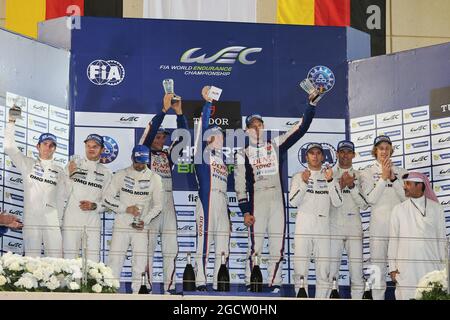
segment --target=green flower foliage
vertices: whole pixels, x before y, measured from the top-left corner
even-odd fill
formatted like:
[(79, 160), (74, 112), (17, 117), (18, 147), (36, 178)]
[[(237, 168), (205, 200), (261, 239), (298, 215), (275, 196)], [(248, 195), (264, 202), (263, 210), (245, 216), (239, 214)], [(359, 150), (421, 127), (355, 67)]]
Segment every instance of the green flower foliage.
[(422, 292), (422, 296), (420, 300), (450, 300), (450, 296), (444, 288), (442, 284), (437, 282), (431, 282), (428, 284), (431, 288), (432, 286), (431, 290)]

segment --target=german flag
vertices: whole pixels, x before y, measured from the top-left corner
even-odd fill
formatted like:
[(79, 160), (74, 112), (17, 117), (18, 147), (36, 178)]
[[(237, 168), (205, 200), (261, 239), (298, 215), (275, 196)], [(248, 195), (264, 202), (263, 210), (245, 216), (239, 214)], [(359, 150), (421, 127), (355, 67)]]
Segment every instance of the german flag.
[(386, 0), (278, 0), (277, 11), (277, 22), (283, 24), (313, 25), (322, 26), (350, 26), (356, 29), (369, 33), (371, 36), (371, 44), (372, 56), (386, 54)]
[(30, 37), (37, 38), (38, 24), (39, 22), (59, 17), (76, 15), (87, 16), (123, 17), (123, 0), (25, 0), (6, 0), (6, 16), (5, 27), (10, 30)]

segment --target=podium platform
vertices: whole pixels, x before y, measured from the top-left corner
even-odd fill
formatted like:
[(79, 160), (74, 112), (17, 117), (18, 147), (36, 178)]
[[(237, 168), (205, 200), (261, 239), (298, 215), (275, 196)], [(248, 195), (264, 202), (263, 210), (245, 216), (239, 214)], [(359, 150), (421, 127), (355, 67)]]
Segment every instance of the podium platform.
[[(290, 284), (282, 285), (279, 294), (270, 293), (266, 284), (263, 288), (263, 292), (259, 293), (251, 292), (246, 291), (245, 285), (241, 284), (230, 284), (230, 292), (218, 292), (213, 290), (211, 285), (207, 286), (208, 291), (187, 291), (183, 292), (181, 283), (176, 283), (176, 293), (172, 295), (164, 295), (167, 296), (178, 296), (197, 297), (200, 299), (208, 297), (213, 297), (227, 299), (230, 297), (263, 298), (296, 298), (295, 293), (294, 286)], [(395, 300), (395, 288), (393, 282), (387, 282), (387, 288), (385, 296), (386, 300)], [(342, 299), (351, 299), (350, 286), (339, 286), (339, 292)], [(118, 293), (131, 294), (131, 282), (122, 282)], [(163, 295), (162, 283), (153, 283), (153, 289), (150, 295)], [(312, 285), (308, 287), (308, 297), (314, 298), (315, 294), (315, 286)]]
[[(229, 295), (225, 298), (222, 296), (202, 295), (172, 295), (150, 294), (146, 295), (140, 294), (124, 294), (120, 293), (112, 294), (82, 293), (67, 293), (45, 292), (8, 292), (4, 291), (0, 293), (0, 300), (77, 300), (113, 300), (117, 301), (132, 300), (242, 300), (242, 296)], [(268, 297), (264, 297), (264, 300), (292, 300), (292, 298)], [(256, 301), (261, 300), (261, 297), (254, 297), (248, 296), (245, 300), (254, 300)]]

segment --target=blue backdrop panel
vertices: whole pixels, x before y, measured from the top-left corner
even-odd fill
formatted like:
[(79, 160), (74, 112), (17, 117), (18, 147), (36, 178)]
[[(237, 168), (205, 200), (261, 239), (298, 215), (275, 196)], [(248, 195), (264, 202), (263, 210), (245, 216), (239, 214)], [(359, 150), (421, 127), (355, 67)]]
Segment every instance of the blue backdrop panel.
[(355, 118), (370, 114), (376, 114), (416, 106), (428, 105), (430, 101), (430, 92), (434, 89), (450, 85), (450, 62), (448, 58), (450, 54), (450, 43), (433, 46), (400, 52), (393, 55), (387, 55), (350, 63), (349, 68), (349, 103), (350, 117)]
[[(116, 19), (81, 17), (81, 29), (75, 29), (70, 33), (57, 32), (61, 28), (66, 28), (65, 18), (49, 21), (52, 29), (45, 29), (47, 22), (41, 24), (41, 33), (45, 33), (45, 42), (62, 44), (62, 37), (69, 37), (71, 55), (71, 92), (72, 106), (75, 111), (130, 112), (154, 112), (160, 109), (161, 91), (161, 80), (170, 77), (174, 79), (178, 93), (186, 99), (198, 99), (201, 85), (212, 83), (224, 89), (223, 100), (241, 101), (243, 115), (259, 110), (265, 115), (275, 115), (280, 117), (297, 116), (296, 103), (303, 101), (303, 96), (297, 93), (299, 80), (303, 79), (311, 67), (321, 64), (329, 66), (336, 74), (336, 87), (323, 102), (318, 117), (343, 117), (346, 104), (346, 62), (350, 59), (360, 59), (370, 56), (368, 35), (349, 28), (288, 26), (260, 24), (138, 19)], [(241, 46), (247, 48), (261, 48), (260, 52), (251, 53), (247, 57), (255, 63), (247, 65), (241, 63), (221, 64), (212, 62), (207, 64), (186, 63), (179, 62), (184, 52), (192, 48), (201, 48), (194, 56), (206, 55), (207, 59), (220, 50), (232, 46)], [(88, 65), (96, 59), (120, 61), (125, 70), (125, 77), (118, 86), (95, 86), (86, 76)], [(233, 68), (228, 76), (197, 76), (186, 74), (186, 70), (172, 70), (172, 66), (180, 66), (188, 69), (197, 66), (224, 66)], [(169, 70), (160, 67), (169, 65)], [(61, 24), (59, 28), (54, 25)]]
[[(302, 114), (299, 105), (305, 101), (305, 93), (299, 89), (298, 84), (315, 65), (326, 65), (332, 69), (336, 77), (335, 87), (322, 102), (316, 114), (317, 118), (345, 119), (347, 114), (347, 62), (350, 58), (359, 59), (370, 56), (369, 35), (350, 28), (295, 26), (257, 24), (140, 19), (117, 19), (81, 17), (80, 28), (67, 32), (65, 17), (40, 24), (40, 37), (48, 43), (64, 45), (71, 50), (70, 98), (72, 110), (76, 112), (98, 112), (140, 114), (154, 114), (160, 110), (162, 94), (161, 80), (172, 77), (175, 81), (175, 91), (186, 100), (199, 100), (201, 86), (212, 84), (224, 89), (221, 100), (240, 103), (240, 115), (245, 116), (254, 113), (260, 113), (264, 116), (297, 118)], [(245, 57), (253, 63), (245, 64), (236, 59), (227, 64), (217, 63), (219, 58), (204, 64), (182, 62), (182, 55), (192, 48), (201, 48), (192, 57), (204, 56), (207, 60), (223, 49), (237, 46), (258, 50)], [(116, 85), (94, 84), (87, 75), (95, 60), (120, 62), (120, 83)], [(225, 66), (229, 70), (226, 75), (194, 75), (195, 68), (205, 68)], [(177, 188), (193, 188), (192, 184), (175, 176)], [(136, 136), (142, 132), (136, 128)], [(233, 53), (224, 53), (223, 58)], [(276, 128), (286, 131), (286, 128)]]

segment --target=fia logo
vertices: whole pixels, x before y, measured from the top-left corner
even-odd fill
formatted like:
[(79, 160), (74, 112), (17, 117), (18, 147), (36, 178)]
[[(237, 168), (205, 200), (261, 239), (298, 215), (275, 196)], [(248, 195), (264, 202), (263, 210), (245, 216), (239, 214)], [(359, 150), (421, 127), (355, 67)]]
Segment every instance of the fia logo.
[(121, 63), (115, 60), (95, 60), (88, 65), (87, 70), (87, 74), (88, 78), (93, 84), (98, 85), (107, 85), (114, 86), (120, 84), (123, 80), (125, 76), (125, 70)]
[(117, 157), (119, 152), (119, 148), (117, 142), (112, 138), (108, 136), (104, 136), (104, 147), (105, 147), (104, 151), (101, 155), (100, 160), (101, 163), (105, 164), (113, 162)]
[(247, 56), (253, 53), (257, 53), (262, 51), (262, 48), (248, 48), (241, 46), (231, 46), (220, 50), (209, 58), (206, 57), (206, 53), (200, 56), (194, 57), (192, 56), (197, 52), (203, 48), (192, 48), (183, 53), (180, 60), (181, 63), (191, 63), (206, 64), (210, 63), (227, 64), (234, 64), (236, 60), (245, 65), (249, 65), (254, 64), (257, 60), (250, 60)]

